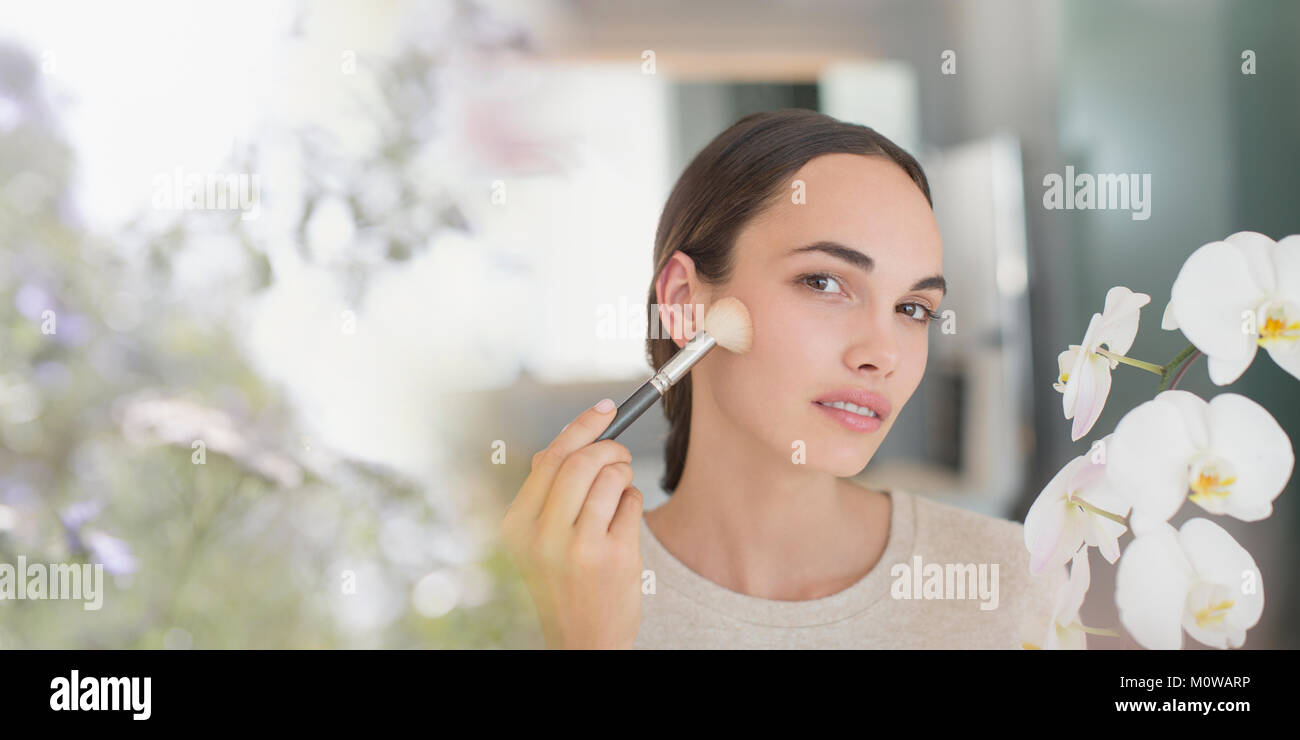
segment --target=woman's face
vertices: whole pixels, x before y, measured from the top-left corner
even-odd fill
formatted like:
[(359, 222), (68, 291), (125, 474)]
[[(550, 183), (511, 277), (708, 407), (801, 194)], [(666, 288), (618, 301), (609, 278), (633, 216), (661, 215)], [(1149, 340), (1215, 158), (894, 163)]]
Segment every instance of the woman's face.
[[(735, 268), (729, 284), (706, 292), (711, 300), (732, 294), (748, 306), (754, 329), (752, 350), (742, 356), (718, 350), (692, 372), (693, 383), (703, 384), (729, 425), (757, 436), (760, 444), (793, 461), (802, 448), (805, 465), (843, 477), (855, 475), (869, 462), (921, 380), (928, 359), (929, 311), (938, 312), (943, 295), (941, 235), (926, 197), (900, 166), (883, 157), (831, 153), (811, 159), (793, 176), (783, 197), (743, 229), (736, 242)], [(887, 409), (878, 422), (854, 416), (848, 424), (840, 416), (850, 413), (826, 408), (816, 401), (854, 390), (871, 393), (873, 407), (882, 399)]]

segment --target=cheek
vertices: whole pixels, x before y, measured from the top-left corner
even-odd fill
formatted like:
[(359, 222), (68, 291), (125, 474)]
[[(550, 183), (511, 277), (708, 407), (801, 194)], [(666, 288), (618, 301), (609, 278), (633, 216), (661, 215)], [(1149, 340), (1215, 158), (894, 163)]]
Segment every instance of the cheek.
[(816, 354), (820, 347), (824, 352), (830, 345), (808, 328), (817, 325), (790, 306), (769, 300), (748, 303), (754, 328), (753, 343), (750, 351), (742, 356), (719, 350), (723, 354), (718, 359), (715, 392), (719, 399), (725, 399), (726, 409), (755, 423), (777, 424), (807, 392), (812, 375), (810, 369), (826, 361)]
[(904, 389), (908, 398), (918, 386), (924, 374), (928, 361), (929, 333), (927, 329), (906, 327), (913, 330), (908, 334), (912, 335), (904, 345), (904, 352), (900, 360), (900, 367)]
[(766, 307), (764, 311), (755, 321), (756, 326), (754, 347), (747, 357), (756, 376), (761, 376), (773, 401), (791, 395), (803, 395), (810, 383), (816, 384), (814, 368), (826, 366), (827, 357), (822, 355), (832, 351), (833, 345), (824, 334), (827, 330), (825, 321), (794, 304), (774, 304)]
[(728, 357), (728, 373), (723, 382), (730, 384), (717, 390), (727, 399), (727, 407), (759, 436), (785, 450), (791, 439), (813, 433), (809, 426), (816, 419), (810, 415), (810, 404), (818, 388), (824, 387), (837, 362), (835, 345), (827, 335), (832, 329), (823, 318), (794, 305), (768, 304), (754, 314), (755, 330), (753, 348), (745, 355)]

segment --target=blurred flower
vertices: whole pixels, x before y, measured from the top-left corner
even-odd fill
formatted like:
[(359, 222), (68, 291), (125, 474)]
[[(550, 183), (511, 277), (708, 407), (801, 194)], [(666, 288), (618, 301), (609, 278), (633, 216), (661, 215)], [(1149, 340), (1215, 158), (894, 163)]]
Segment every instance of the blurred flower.
[(222, 411), (204, 406), (185, 399), (144, 397), (128, 401), (123, 409), (121, 425), (124, 437), (135, 444), (147, 444), (159, 441), (191, 449), (196, 441), (202, 441), (205, 448), (228, 456), (246, 468), (283, 487), (290, 488), (300, 485), (303, 478), (302, 469), (292, 458), (261, 446), (238, 430), (230, 417)]
[(1289, 236), (1277, 242), (1258, 232), (1240, 231), (1222, 240), (1203, 245), (1188, 257), (1172, 285), (1171, 298), (1162, 319), (1162, 329), (1180, 329), (1207, 358), (1209, 377), (1217, 386), (1234, 382), (1253, 361), (1258, 347), (1264, 347), (1280, 368), (1300, 379), (1300, 235)]
[[(1124, 524), (1097, 513), (1101, 511), (1121, 516), (1128, 514), (1130, 507), (1120, 492), (1113, 488), (1105, 475), (1105, 463), (1094, 461), (1090, 453), (1075, 458), (1059, 471), (1038, 496), (1027, 514), (1024, 527), (1025, 543), (1031, 554), (1030, 570), (1037, 576), (1052, 567), (1063, 565), (1083, 545), (1098, 547), (1107, 561), (1113, 564), (1120, 556), (1118, 538), (1127, 530)], [(1108, 448), (1113, 435), (1109, 435), (1101, 441), (1103, 451)]]
[(56, 315), (56, 320), (54, 338), (60, 344), (66, 347), (75, 347), (85, 343), (91, 337), (91, 324), (84, 314), (67, 312)]
[(48, 360), (38, 363), (33, 369), (32, 376), (38, 386), (56, 390), (68, 387), (73, 381), (72, 371), (63, 363), (53, 360)]
[(457, 606), (460, 589), (459, 579), (453, 574), (443, 571), (435, 571), (426, 575), (415, 584), (412, 593), (412, 604), (416, 611), (424, 617), (435, 618), (443, 616)]
[(1058, 356), (1060, 376), (1053, 388), (1063, 393), (1063, 409), (1066, 420), (1073, 418), (1072, 439), (1077, 440), (1087, 434), (1101, 414), (1111, 386), (1110, 371), (1117, 366), (1119, 361), (1103, 356), (1099, 350), (1104, 343), (1111, 354), (1123, 355), (1129, 351), (1137, 332), (1140, 308), (1150, 302), (1150, 295), (1135, 293), (1123, 286), (1115, 286), (1108, 291), (1102, 314), (1094, 313), (1081, 345), (1072, 345)]
[(16, 372), (0, 377), (0, 418), (10, 424), (20, 424), (31, 421), (39, 416), (42, 406), (42, 398), (37, 389)]
[(60, 518), (65, 527), (71, 530), (78, 530), (98, 515), (102, 510), (103, 506), (102, 502), (94, 501), (83, 501), (74, 503), (64, 508)]
[(26, 282), (15, 292), (14, 299), (15, 308), (26, 318), (33, 321), (38, 321), (42, 319), (42, 312), (55, 309), (55, 303), (50, 293), (35, 283)]
[(1193, 518), (1176, 531), (1167, 523), (1139, 535), (1127, 547), (1116, 574), (1116, 601), (1122, 623), (1138, 643), (1149, 649), (1182, 649), (1184, 630), (1199, 642), (1218, 648), (1243, 646), (1247, 630), (1256, 625), (1262, 613), (1264, 601), (1262, 578), (1253, 558), (1221, 527), (1205, 518)]
[(125, 541), (96, 530), (84, 533), (84, 539), (93, 562), (103, 564), (105, 570), (113, 574), (132, 573), (137, 569), (137, 560), (132, 554), (129, 546)]
[(137, 569), (138, 563), (126, 542), (96, 529), (85, 529), (86, 525), (101, 513), (104, 504), (99, 501), (81, 501), (67, 506), (60, 514), (60, 519), (64, 526), (70, 550), (78, 554), (85, 554), (92, 563), (102, 564), (107, 572), (118, 574), (131, 573)]
[(1285, 488), (1295, 461), (1289, 437), (1265, 408), (1243, 396), (1226, 392), (1208, 403), (1188, 391), (1168, 390), (1133, 409), (1117, 425), (1108, 453), (1107, 476), (1114, 487), (1129, 496), (1134, 512), (1166, 522), (1189, 498), (1210, 513), (1226, 514), (1248, 522), (1263, 519), (1272, 513), (1272, 502)]
[(17, 127), (21, 121), (23, 113), (21, 108), (16, 101), (1, 93), (0, 94), (0, 133), (5, 133)]

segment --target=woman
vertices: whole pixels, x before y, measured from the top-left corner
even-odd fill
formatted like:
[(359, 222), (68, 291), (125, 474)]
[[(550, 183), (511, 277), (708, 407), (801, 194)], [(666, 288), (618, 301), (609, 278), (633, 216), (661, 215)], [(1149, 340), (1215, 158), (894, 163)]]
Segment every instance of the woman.
[(1036, 579), (1030, 576), (1022, 526), (898, 491), (872, 491), (848, 481), (868, 464), (921, 380), (927, 360), (929, 327), (945, 294), (941, 240), (924, 173), (914, 158), (875, 131), (811, 111), (790, 109), (745, 116), (713, 140), (687, 167), (668, 198), (657, 231), (648, 351), (652, 368), (660, 367), (693, 333), (688, 312), (666, 307), (701, 305), (732, 295), (747, 305), (753, 324), (753, 348), (743, 356), (716, 349), (667, 393), (666, 504), (643, 514), (627, 448), (611, 439), (593, 443), (615, 415), (609, 399), (582, 413), (541, 452), (502, 524), (504, 537), (534, 596), (548, 647), (678, 648), (795, 647), (893, 648), (902, 647), (1013, 648), (1040, 629), (1066, 576), (1064, 566)]

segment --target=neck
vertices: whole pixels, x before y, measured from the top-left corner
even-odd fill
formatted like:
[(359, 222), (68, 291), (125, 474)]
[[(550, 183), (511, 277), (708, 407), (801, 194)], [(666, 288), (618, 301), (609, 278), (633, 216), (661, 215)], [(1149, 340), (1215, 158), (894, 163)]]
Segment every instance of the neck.
[(657, 538), (682, 562), (708, 579), (738, 592), (769, 599), (794, 600), (817, 598), (840, 591), (865, 574), (883, 549), (888, 530), (889, 504), (882, 494), (873, 494), (853, 483), (791, 461), (790, 454), (777, 454), (745, 429), (739, 428), (719, 412), (705, 386), (693, 388), (689, 448), (681, 478), (668, 502), (645, 516)]

